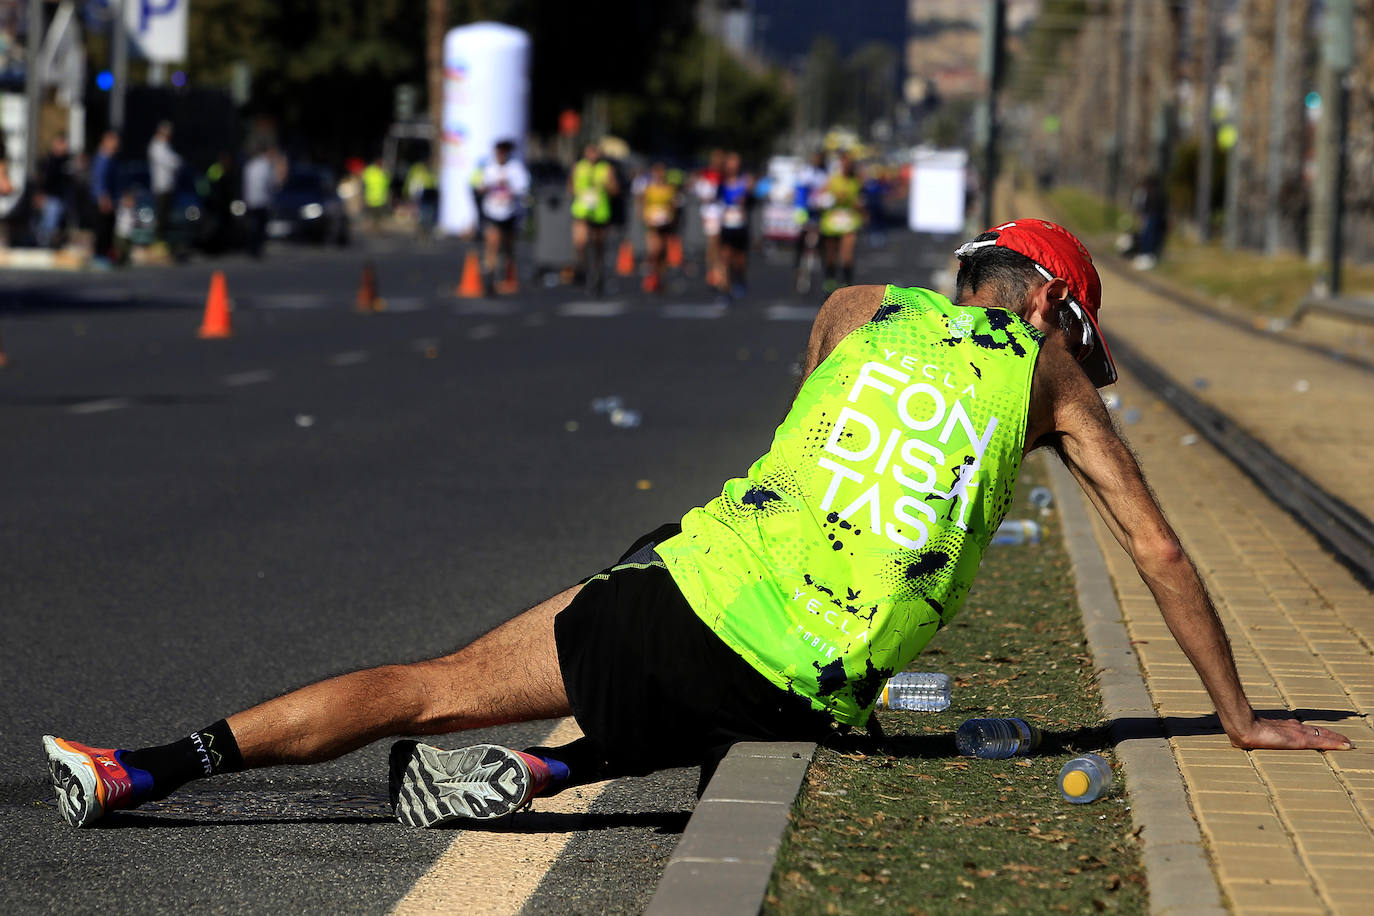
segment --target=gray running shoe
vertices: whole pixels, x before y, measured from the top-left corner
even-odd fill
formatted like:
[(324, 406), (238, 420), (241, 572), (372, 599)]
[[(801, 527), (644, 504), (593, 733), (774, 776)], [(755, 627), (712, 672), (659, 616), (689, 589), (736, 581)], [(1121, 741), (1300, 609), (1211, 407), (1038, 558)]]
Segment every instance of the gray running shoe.
[(489, 820), (506, 816), (525, 805), (547, 785), (549, 778), (541, 761), (505, 747), (493, 745), (476, 745), (453, 750), (444, 750), (411, 740), (394, 743), (390, 753), (389, 792), (397, 819), (408, 826), (431, 827), (458, 820)]

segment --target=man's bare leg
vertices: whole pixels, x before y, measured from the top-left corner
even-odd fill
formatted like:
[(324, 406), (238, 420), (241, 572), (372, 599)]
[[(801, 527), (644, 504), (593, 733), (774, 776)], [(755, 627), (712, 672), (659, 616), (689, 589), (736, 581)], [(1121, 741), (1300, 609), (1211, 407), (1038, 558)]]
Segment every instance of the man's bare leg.
[(313, 763), (332, 759), (385, 737), (408, 734), (440, 734), (500, 724), (559, 717), (571, 714), (554, 645), (553, 620), (581, 588), (576, 585), (508, 621), (455, 653), (428, 661), (366, 669), (315, 683), (231, 716), (228, 720), (246, 767)]
[[(323, 762), (384, 737), (408, 734), (436, 734), (498, 724), (562, 716), (570, 713), (554, 642), (553, 619), (581, 589), (579, 585), (554, 596), (450, 655), (422, 662), (367, 669), (313, 684), (230, 717), (168, 745), (132, 750), (94, 748), (46, 735), (44, 743), (63, 818), (73, 826), (84, 826), (110, 812), (164, 796), (193, 779), (252, 767)], [(529, 768), (525, 766), (522, 786), (530, 786)]]

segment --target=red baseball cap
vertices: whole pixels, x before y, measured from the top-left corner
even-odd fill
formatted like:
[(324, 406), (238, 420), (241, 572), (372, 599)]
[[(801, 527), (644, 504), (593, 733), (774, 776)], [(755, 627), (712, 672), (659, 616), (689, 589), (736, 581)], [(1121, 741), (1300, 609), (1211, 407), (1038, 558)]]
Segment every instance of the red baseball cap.
[(985, 246), (1006, 248), (1030, 259), (1045, 279), (1059, 278), (1066, 282), (1070, 295), (1069, 303), (1084, 325), (1083, 347), (1091, 349), (1078, 360), (1095, 387), (1104, 387), (1116, 381), (1117, 373), (1106, 342), (1096, 321), (1101, 299), (1101, 281), (1086, 247), (1070, 232), (1055, 223), (1039, 219), (1020, 219), (992, 227), (986, 234), (995, 233), (997, 238), (964, 243), (955, 253), (959, 259)]

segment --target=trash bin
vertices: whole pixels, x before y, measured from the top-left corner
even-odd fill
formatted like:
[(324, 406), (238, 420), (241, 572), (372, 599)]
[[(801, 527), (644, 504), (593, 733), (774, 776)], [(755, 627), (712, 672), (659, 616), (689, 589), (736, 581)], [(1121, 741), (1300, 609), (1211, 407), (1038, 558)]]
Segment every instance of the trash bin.
[(569, 195), (564, 188), (551, 186), (535, 190), (534, 197), (535, 234), (533, 256), (533, 272), (536, 279), (540, 279), (547, 273), (560, 271), (573, 264), (574, 254), (572, 239), (572, 220)]

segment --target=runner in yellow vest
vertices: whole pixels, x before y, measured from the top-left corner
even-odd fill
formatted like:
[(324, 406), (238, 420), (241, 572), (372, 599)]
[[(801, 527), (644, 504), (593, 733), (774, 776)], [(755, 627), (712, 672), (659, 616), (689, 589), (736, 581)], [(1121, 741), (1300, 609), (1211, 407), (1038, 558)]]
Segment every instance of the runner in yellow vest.
[(927, 289), (853, 287), (828, 298), (811, 330), (800, 391), (766, 454), (707, 505), (638, 540), (614, 566), (538, 605), (458, 651), (429, 661), (352, 672), (276, 697), (166, 745), (131, 750), (91, 747), (52, 736), (43, 737), (60, 813), (74, 827), (167, 794), (193, 779), (255, 767), (326, 761), (388, 735), (431, 734), (572, 715), (585, 736), (566, 746), (518, 751), (491, 743), (447, 750), (405, 739), (391, 748), (389, 787), (400, 822), (420, 826), (505, 817), (536, 796), (607, 778), (702, 762), (719, 747), (741, 740), (825, 740), (836, 726), (863, 726), (886, 679), (911, 663), (936, 630), (956, 617), (982, 555), (1010, 500), (1022, 458), (1037, 447), (1050, 446), (1068, 466), (1149, 585), (1170, 631), (1200, 676), (1232, 745), (1244, 748), (1348, 748), (1345, 735), (1290, 719), (1259, 718), (1245, 695), (1221, 624), (1200, 579), (1107, 414), (1097, 388), (1115, 381), (1115, 370), (1097, 322), (1102, 287), (1086, 249), (1064, 229), (1042, 220), (1015, 220), (961, 245), (954, 303)]
[(679, 201), (679, 188), (669, 181), (664, 163), (656, 161), (651, 167), (647, 180), (640, 194), (641, 213), (646, 233), (646, 272), (642, 287), (647, 292), (659, 292), (662, 288), (667, 245), (670, 237), (675, 231)]
[(846, 152), (841, 154), (839, 171), (827, 180), (822, 195), (822, 213), (819, 224), (825, 275), (825, 290), (830, 292), (836, 289), (836, 272), (839, 271), (842, 284), (847, 286), (853, 283), (853, 264), (858, 231), (864, 222), (860, 196), (861, 184), (852, 154)]
[(604, 280), (604, 269), (606, 233), (611, 217), (611, 197), (620, 192), (614, 168), (602, 158), (600, 147), (589, 143), (584, 150), (583, 158), (576, 163), (570, 175), (568, 189), (571, 195), (571, 210), (573, 218), (572, 238), (574, 247), (575, 269), (593, 292), (600, 293)]

